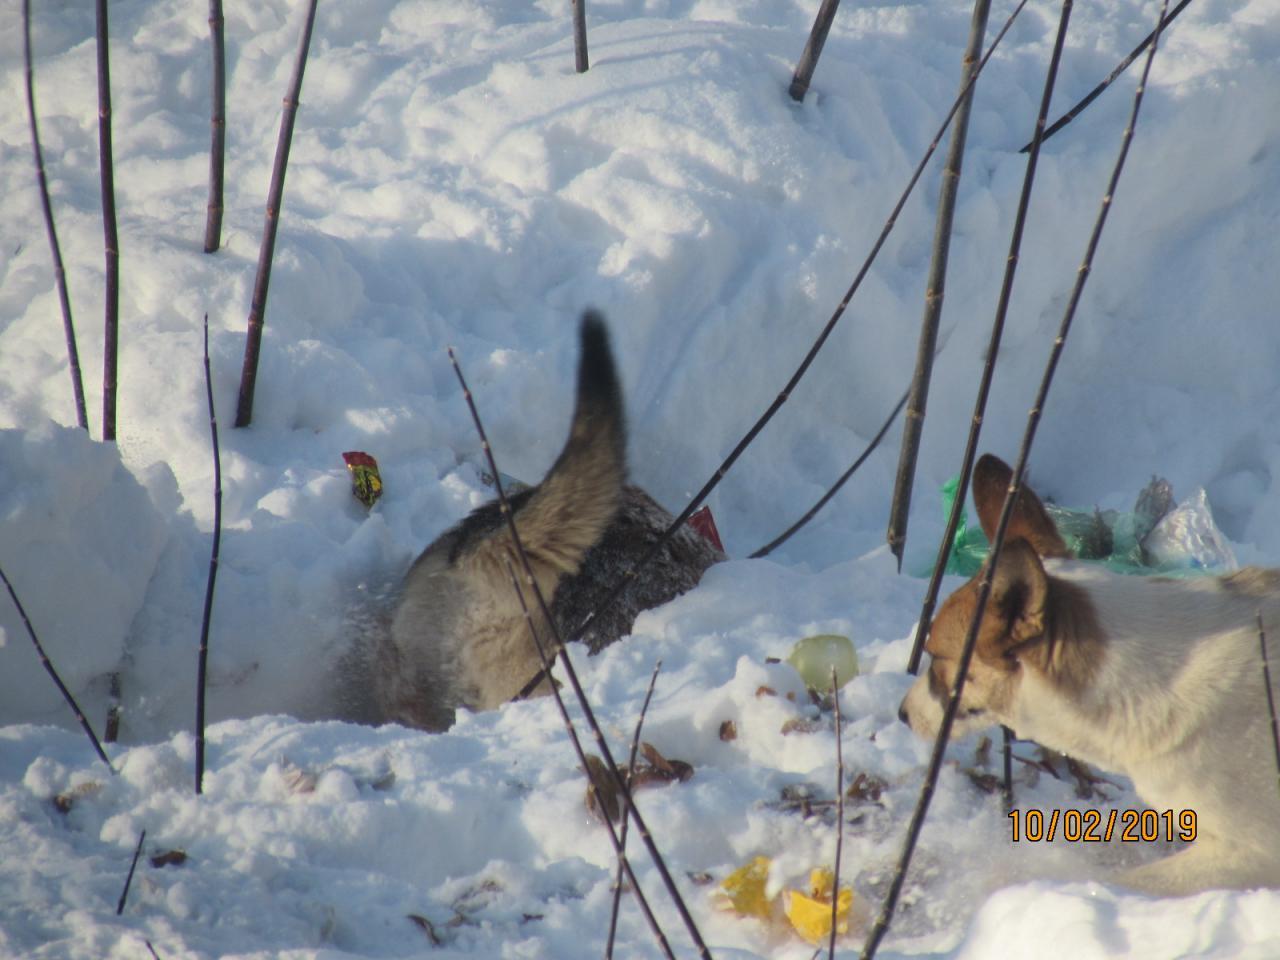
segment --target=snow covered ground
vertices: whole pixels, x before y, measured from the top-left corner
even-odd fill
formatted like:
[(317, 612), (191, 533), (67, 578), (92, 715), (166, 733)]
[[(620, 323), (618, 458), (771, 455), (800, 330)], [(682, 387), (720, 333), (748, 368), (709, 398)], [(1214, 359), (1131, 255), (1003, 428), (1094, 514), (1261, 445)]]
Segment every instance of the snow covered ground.
[[(674, 509), (698, 489), (782, 386), (848, 285), (954, 94), (970, 11), (964, 2), (845, 4), (803, 106), (785, 94), (817, 0), (590, 0), (591, 71), (573, 73), (567, 2), (392, 0), (320, 5), (286, 186), (252, 428), (230, 429), (271, 159), (303, 11), (282, 0), (228, 5), (228, 188), (223, 250), (202, 255), (209, 150), (207, 10), (172, 0), (124, 0), (111, 4), (113, 107), (122, 282), (119, 449), (77, 431), (52, 270), (30, 158), (17, 4), (0, 17), (0, 557), (53, 659), (101, 731), (113, 672), (121, 678), (122, 724), (108, 775), (61, 702), (6, 601), (0, 617), (0, 954), (32, 957), (206, 957), (601, 957), (607, 925), (613, 854), (583, 803), (584, 782), (550, 701), (463, 717), (447, 735), (355, 725), (343, 657), (417, 550), (489, 494), (476, 469), (478, 446), (444, 350), (457, 346), (505, 473), (536, 480), (558, 450), (569, 410), (578, 313), (590, 303), (609, 316), (629, 404), (632, 477)], [(1173, 25), (1159, 54), (1128, 166), (1040, 433), (1031, 479), (1059, 503), (1125, 509), (1154, 472), (1183, 494), (1202, 485), (1240, 561), (1280, 564), (1279, 468), (1280, 138), (1278, 0), (1198, 0)], [(772, 558), (713, 567), (698, 590), (638, 620), (633, 638), (578, 666), (617, 753), (626, 746), (654, 661), (664, 661), (644, 738), (696, 770), (688, 782), (643, 791), (640, 803), (715, 956), (806, 958), (814, 949), (784, 929), (717, 908), (717, 883), (757, 854), (774, 858), (771, 887), (796, 886), (833, 856), (834, 733), (788, 665), (765, 663), (813, 632), (850, 635), (863, 671), (841, 694), (847, 771), (882, 781), (878, 799), (851, 802), (841, 878), (855, 887), (854, 919), (874, 913), (895, 861), (928, 751), (895, 717), (923, 581), (896, 574), (883, 542), (897, 431), (817, 520)], [(1012, 842), (999, 798), (981, 790), (976, 741), (954, 744), (884, 957), (1280, 957), (1280, 892), (1151, 899), (1099, 881), (1106, 866), (1159, 851)], [(809, 377), (709, 500), (730, 554), (741, 559), (797, 517), (860, 451), (905, 387), (913, 362), (939, 177), (935, 161)], [(978, 84), (906, 566), (927, 567), (942, 525), (938, 487), (956, 470), (999, 282), (1058, 9), (1032, 0)], [(1135, 78), (1126, 76), (1045, 147), (983, 447), (1011, 457), (1118, 146)], [(93, 437), (100, 436), (103, 274), (92, 12), (84, 5), (34, 5), (40, 126), (78, 331)], [(199, 344), (207, 312), (221, 425), (225, 524), (211, 644), (209, 760), (203, 797), (192, 792), (195, 655), (212, 531), (212, 465)], [(1156, 3), (1102, 0), (1075, 8), (1054, 113), (1085, 95), (1152, 26)], [(1137, 806), (1123, 785), (1082, 801), (1073, 782), (1019, 762), (1020, 807)], [(387, 492), (372, 512), (353, 500), (341, 453), (350, 449), (379, 458)], [(661, 955), (629, 897), (620, 922), (618, 957)], [(680, 956), (692, 949), (646, 858), (636, 870)], [(114, 908), (142, 829), (147, 857), (182, 849), (183, 864), (141, 863), (122, 916)]]

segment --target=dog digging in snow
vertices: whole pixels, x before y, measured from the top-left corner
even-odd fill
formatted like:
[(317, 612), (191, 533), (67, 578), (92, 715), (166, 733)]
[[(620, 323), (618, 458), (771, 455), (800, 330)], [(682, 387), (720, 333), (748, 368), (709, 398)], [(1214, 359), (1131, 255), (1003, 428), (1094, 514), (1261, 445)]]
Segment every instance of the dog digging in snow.
[[(1129, 777), (1144, 803), (1156, 811), (1194, 811), (1198, 833), (1193, 843), (1166, 858), (1120, 873), (1117, 882), (1153, 893), (1176, 896), (1216, 887), (1280, 886), (1280, 782), (1263, 675), (1257, 620), (1280, 625), (1280, 571), (1249, 568), (1224, 576), (1183, 579), (1123, 575), (1073, 560), (1040, 500), (1025, 486), (1014, 508), (953, 729), (957, 735), (1000, 722), (1019, 736)], [(922, 736), (936, 736), (976, 604), (980, 577), (976, 577), (945, 600), (933, 622), (926, 648), (932, 663), (904, 698), (899, 716)], [(979, 460), (973, 475), (974, 500), (984, 533), (993, 538), (1013, 472), (1001, 460), (988, 455)]]
[[(592, 654), (629, 633), (638, 612), (661, 605), (696, 585), (707, 567), (726, 558), (716, 546), (685, 524), (648, 564), (638, 570), (613, 605), (597, 610), (609, 592), (649, 551), (674, 518), (644, 491), (626, 483), (626, 431), (622, 395), (605, 325), (597, 313), (589, 312), (582, 318), (576, 404), (566, 444), (541, 483), (508, 497), (518, 533), (539, 587), (566, 641), (592, 612), (599, 612), (584, 640)], [(448, 729), (458, 708), (490, 710), (517, 696), (541, 671), (541, 662), (507, 569), (522, 569), (497, 500), (481, 506), (430, 544), (413, 564), (402, 582), (389, 631), (380, 636), (372, 668), (374, 696), (385, 719), (429, 730)], [(543, 643), (550, 650), (551, 638), (528, 596)], [(545, 678), (534, 692), (551, 691)]]

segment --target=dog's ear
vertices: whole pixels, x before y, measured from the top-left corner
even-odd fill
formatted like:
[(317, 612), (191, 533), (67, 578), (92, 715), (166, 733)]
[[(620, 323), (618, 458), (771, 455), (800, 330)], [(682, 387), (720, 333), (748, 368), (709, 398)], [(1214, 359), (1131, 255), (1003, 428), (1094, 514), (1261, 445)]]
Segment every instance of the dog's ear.
[(1004, 625), (997, 634), (989, 635), (988, 644), (999, 645), (999, 650), (987, 650), (988, 655), (993, 653), (1006, 654), (1010, 649), (1042, 636), (1045, 631), (1045, 613), (1049, 588), (1048, 579), (1035, 548), (1022, 538), (1005, 543), (992, 582), (990, 601), (996, 620)]
[[(1040, 557), (1070, 558), (1071, 554), (1037, 495), (1025, 483), (1015, 504), (1006, 535), (1006, 543), (1019, 539), (1026, 540)], [(1013, 475), (1012, 468), (992, 454), (984, 454), (977, 463), (972, 475), (972, 490), (980, 524), (989, 541), (993, 539)]]

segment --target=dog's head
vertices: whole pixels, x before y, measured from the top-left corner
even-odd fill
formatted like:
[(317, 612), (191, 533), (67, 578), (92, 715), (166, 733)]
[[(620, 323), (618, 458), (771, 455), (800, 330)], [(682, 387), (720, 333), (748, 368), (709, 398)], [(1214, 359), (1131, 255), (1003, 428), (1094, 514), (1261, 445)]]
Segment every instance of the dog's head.
[[(983, 615), (953, 731), (958, 735), (1010, 719), (1012, 705), (1026, 667), (1050, 667), (1055, 652), (1048, 636), (1051, 614), (1061, 607), (1061, 585), (1054, 591), (1041, 559), (1070, 557), (1070, 553), (1039, 498), (1025, 486), (1016, 501), (997, 568), (991, 572), (991, 593)], [(964, 643), (977, 607), (984, 570), (946, 599), (932, 622), (926, 648), (932, 659), (926, 672), (917, 680), (903, 701), (898, 716), (920, 735), (935, 736), (955, 680)], [(1000, 459), (987, 454), (975, 466), (972, 487), (979, 520), (988, 538), (993, 539), (1013, 473)]]

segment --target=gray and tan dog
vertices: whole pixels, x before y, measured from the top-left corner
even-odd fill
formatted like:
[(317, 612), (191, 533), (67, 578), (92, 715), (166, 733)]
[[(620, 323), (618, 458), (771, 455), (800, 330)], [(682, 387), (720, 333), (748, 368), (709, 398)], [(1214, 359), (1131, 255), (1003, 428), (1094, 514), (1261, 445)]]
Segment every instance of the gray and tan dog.
[[(412, 565), (403, 582), (388, 633), (380, 638), (372, 669), (375, 698), (384, 718), (431, 731), (451, 726), (456, 708), (493, 709), (516, 696), (542, 667), (509, 577), (507, 565), (521, 569), (497, 500), (480, 507), (429, 545)], [(673, 518), (641, 489), (626, 484), (626, 431), (622, 395), (604, 323), (597, 313), (583, 316), (576, 405), (567, 442), (541, 484), (509, 497), (517, 529), (540, 589), (567, 640), (630, 568), (639, 562)], [(725, 556), (686, 525), (637, 576), (612, 606), (600, 613), (586, 639), (592, 653), (628, 634), (638, 613), (666, 602), (696, 585), (705, 569)], [(544, 681), (537, 692), (550, 692)]]

